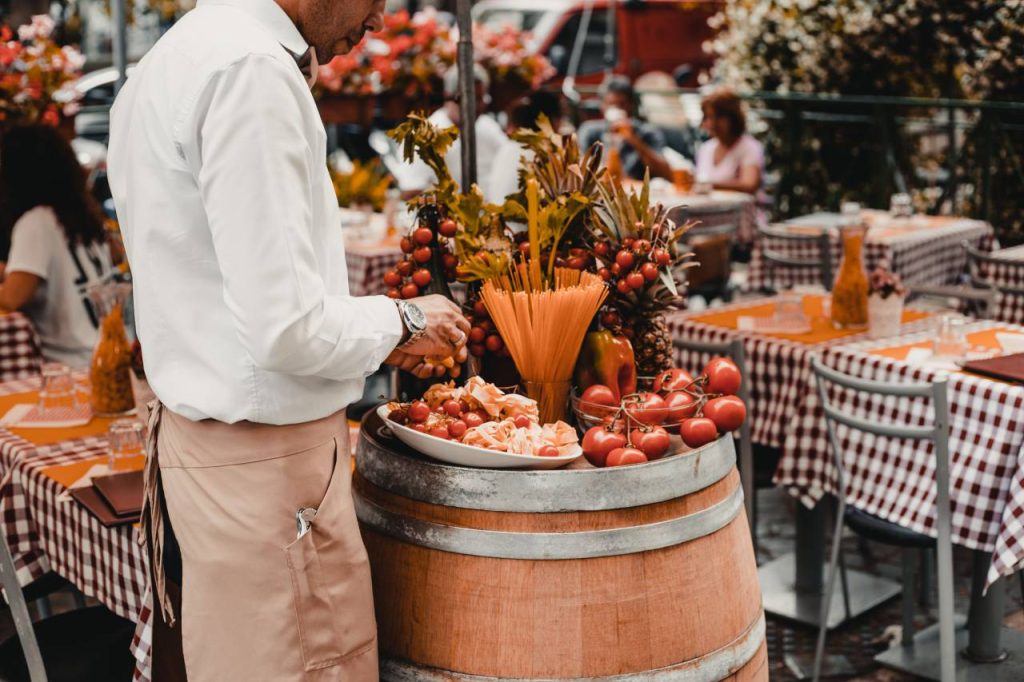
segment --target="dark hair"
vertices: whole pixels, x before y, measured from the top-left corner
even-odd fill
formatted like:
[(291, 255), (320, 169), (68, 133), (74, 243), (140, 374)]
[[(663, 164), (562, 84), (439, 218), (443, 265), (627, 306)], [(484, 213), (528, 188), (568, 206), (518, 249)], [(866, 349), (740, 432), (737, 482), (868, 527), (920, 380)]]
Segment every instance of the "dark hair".
[(606, 79), (600, 87), (600, 95), (603, 97), (609, 94), (617, 94), (625, 97), (628, 101), (631, 108), (635, 109), (637, 101), (636, 94), (632, 83), (628, 77), (621, 75), (613, 75)]
[(560, 99), (551, 92), (543, 91), (537, 91), (516, 101), (508, 112), (509, 122), (513, 128), (524, 128), (531, 129), (535, 128), (540, 115), (544, 114), (553, 124), (562, 116)]
[(741, 100), (735, 92), (727, 88), (720, 88), (706, 95), (701, 103), (702, 111), (706, 116), (710, 111), (711, 115), (724, 117), (729, 121), (731, 131), (737, 139), (746, 132), (746, 120)]
[(3, 133), (0, 142), (0, 233), (8, 243), (15, 224), (28, 211), (39, 206), (47, 206), (53, 209), (70, 245), (96, 243), (105, 239), (104, 222), (101, 210), (86, 188), (86, 176), (70, 144), (56, 128), (38, 124), (14, 127)]

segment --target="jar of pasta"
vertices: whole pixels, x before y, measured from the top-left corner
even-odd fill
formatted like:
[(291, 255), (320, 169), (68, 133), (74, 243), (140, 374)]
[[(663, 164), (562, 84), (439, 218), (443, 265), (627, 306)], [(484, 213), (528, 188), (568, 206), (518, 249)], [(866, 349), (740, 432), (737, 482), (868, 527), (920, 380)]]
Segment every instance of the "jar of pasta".
[(90, 295), (101, 320), (99, 339), (95, 348), (90, 368), (91, 404), (94, 414), (101, 416), (123, 416), (135, 410), (135, 400), (132, 388), (132, 347), (127, 338), (124, 321), (124, 308), (129, 286), (119, 284), (109, 284), (90, 289)]

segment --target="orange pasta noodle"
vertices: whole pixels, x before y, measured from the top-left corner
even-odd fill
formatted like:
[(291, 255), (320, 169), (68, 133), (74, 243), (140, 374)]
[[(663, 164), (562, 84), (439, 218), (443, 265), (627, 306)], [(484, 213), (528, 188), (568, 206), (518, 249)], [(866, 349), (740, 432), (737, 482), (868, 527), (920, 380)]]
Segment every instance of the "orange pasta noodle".
[(528, 395), (538, 402), (541, 423), (551, 423), (565, 418), (571, 377), (582, 342), (591, 322), (607, 295), (605, 283), (596, 275), (566, 268), (555, 268), (553, 283), (545, 282), (539, 268), (520, 263), (506, 274), (485, 282), (482, 288), (482, 298), (525, 383)]

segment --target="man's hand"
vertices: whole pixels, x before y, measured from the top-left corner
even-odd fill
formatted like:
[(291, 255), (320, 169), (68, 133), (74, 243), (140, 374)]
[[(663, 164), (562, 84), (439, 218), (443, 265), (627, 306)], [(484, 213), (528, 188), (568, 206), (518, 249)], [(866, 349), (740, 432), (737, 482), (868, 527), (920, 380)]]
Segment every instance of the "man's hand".
[(404, 344), (398, 348), (403, 354), (422, 357), (428, 356), (441, 358), (454, 357), (459, 361), (459, 353), (465, 360), (465, 347), (470, 329), (470, 324), (456, 304), (440, 295), (429, 295), (408, 301), (418, 306), (426, 316), (427, 328), (423, 335)]
[[(411, 355), (400, 350), (396, 349), (385, 359), (385, 364), (392, 365), (421, 379), (426, 379), (434, 377), (439, 378), (451, 370), (445, 365), (434, 362), (422, 356)], [(468, 358), (467, 348), (462, 347), (453, 355), (454, 365), (462, 365)]]

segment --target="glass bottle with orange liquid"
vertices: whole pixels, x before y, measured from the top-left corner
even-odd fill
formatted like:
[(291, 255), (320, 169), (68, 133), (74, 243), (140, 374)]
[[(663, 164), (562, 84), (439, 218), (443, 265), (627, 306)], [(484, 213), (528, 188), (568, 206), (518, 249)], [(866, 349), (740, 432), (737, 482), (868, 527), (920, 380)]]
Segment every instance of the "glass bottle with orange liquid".
[(842, 329), (866, 328), (868, 317), (867, 313), (868, 305), (869, 285), (863, 258), (864, 245), (867, 229), (864, 223), (845, 224), (841, 229), (842, 255), (832, 294), (831, 315), (833, 326)]

